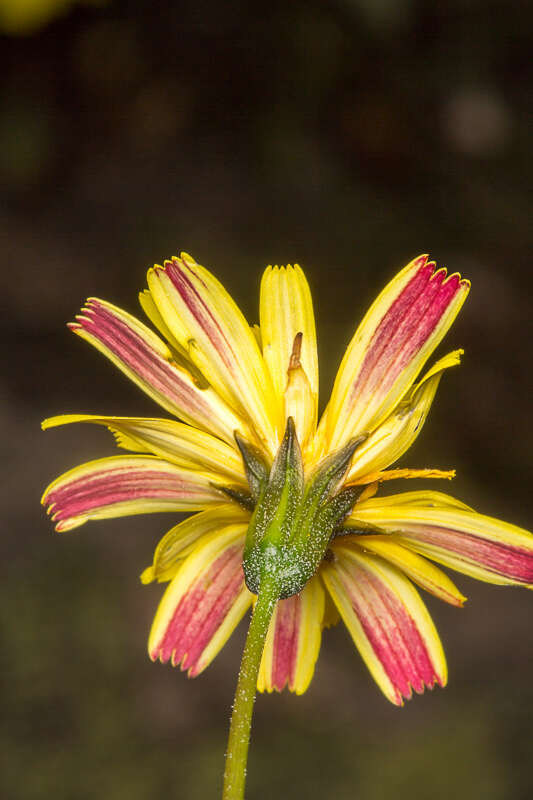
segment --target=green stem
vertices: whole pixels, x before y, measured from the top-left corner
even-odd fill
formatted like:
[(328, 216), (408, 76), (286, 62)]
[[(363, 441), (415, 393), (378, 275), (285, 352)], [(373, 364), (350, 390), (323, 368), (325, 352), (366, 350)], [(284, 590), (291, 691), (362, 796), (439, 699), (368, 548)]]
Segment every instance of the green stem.
[(242, 800), (244, 796), (247, 758), (249, 745), (252, 715), (259, 669), (265, 640), (272, 615), (279, 596), (279, 583), (275, 578), (263, 577), (251, 620), (243, 653), (232, 712), (226, 757), (224, 779), (223, 800)]

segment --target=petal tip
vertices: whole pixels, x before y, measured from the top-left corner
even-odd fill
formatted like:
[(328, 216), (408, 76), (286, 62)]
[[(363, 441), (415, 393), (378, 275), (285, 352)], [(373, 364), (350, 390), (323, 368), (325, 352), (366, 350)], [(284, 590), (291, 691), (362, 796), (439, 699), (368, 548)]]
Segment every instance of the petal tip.
[(422, 254), (417, 257), (411, 262), (415, 267), (420, 268), (426, 265), (428, 261), (429, 257), (429, 254), (425, 253), (427, 254)]
[[(54, 528), (56, 532), (60, 533), (72, 530), (83, 525), (87, 521), (87, 517), (77, 517), (59, 521)], [(54, 515), (53, 519), (57, 515)]]
[(149, 584), (155, 580), (155, 574), (153, 566), (149, 566), (141, 573), (140, 577), (140, 581), (145, 585)]

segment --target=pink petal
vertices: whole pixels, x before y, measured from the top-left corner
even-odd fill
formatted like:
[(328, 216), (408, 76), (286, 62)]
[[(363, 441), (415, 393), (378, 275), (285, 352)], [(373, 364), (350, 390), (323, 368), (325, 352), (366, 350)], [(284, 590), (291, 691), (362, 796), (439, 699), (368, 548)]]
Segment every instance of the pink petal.
[(221, 501), (221, 495), (212, 487), (209, 477), (202, 474), (174, 466), (155, 457), (143, 456), (117, 456), (86, 463), (66, 473), (51, 484), (45, 492), (42, 500), (52, 514), (58, 531), (64, 531), (80, 525), (92, 518), (106, 518), (158, 511), (183, 510), (196, 510)]
[(295, 595), (287, 599), (279, 601), (276, 611), (271, 674), (271, 688), (281, 692), (285, 686), (294, 684), (295, 674), (297, 664), (299, 640), (298, 635), (302, 609), (300, 595)]
[(430, 557), (445, 561), (447, 555), (449, 565), (461, 571), (470, 564), (486, 572), (488, 578), (491, 574), (513, 583), (533, 584), (533, 536), (529, 547), (512, 545), (506, 542), (490, 540), (477, 535), (447, 528), (437, 527), (428, 524), (419, 526), (405, 525), (401, 532), (401, 540), (423, 551)]
[(533, 585), (533, 535), (528, 531), (501, 520), (477, 513), (447, 495), (431, 492), (424, 503), (416, 491), (380, 498), (373, 498), (356, 506), (352, 518), (398, 534), (398, 542), (429, 558), (480, 580), (498, 584), (518, 584)]
[(336, 449), (352, 436), (365, 431), (371, 431), (388, 416), (408, 389), (428, 357), (446, 333), (468, 293), (469, 283), (455, 273), (448, 277), (445, 269), (436, 269), (435, 262), (427, 262), (427, 256), (421, 256), (405, 268), (382, 292), (357, 330), (347, 350), (335, 382), (327, 422), (330, 449)]
[(373, 676), (390, 700), (398, 705), (412, 696), (412, 690), (419, 693), (436, 684), (444, 685), (446, 681), (446, 667), (439, 638), (422, 600), (408, 579), (400, 572), (379, 558), (356, 553), (337, 547), (335, 561), (324, 568), (324, 579), (342, 617)]
[[(217, 636), (220, 637), (224, 624), (231, 623), (229, 634), (251, 603), (251, 594), (246, 590), (242, 565), (243, 540), (219, 550), (213, 559), (208, 562), (203, 570), (189, 569), (190, 563), (186, 562), (167, 590), (155, 620), (149, 644), (150, 658), (164, 662), (171, 661), (173, 666), (179, 665), (183, 671), (187, 670), (190, 677), (194, 677), (202, 671), (215, 653), (207, 659), (206, 652)], [(228, 636), (223, 636), (220, 647)], [(177, 597), (177, 603), (172, 603), (173, 597)], [(194, 552), (190, 558), (196, 559)]]

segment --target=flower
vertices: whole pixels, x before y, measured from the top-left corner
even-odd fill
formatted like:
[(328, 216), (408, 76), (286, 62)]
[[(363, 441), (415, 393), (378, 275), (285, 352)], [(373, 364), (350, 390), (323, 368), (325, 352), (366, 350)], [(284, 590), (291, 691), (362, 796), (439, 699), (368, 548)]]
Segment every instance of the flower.
[[(69, 6), (74, 4), (74, 0), (3, 0), (0, 4), (0, 30), (6, 35), (31, 35), (46, 25), (55, 18), (65, 14)], [(85, 0), (85, 5), (94, 4), (95, 0)]]
[(212, 274), (184, 253), (148, 271), (148, 288), (139, 295), (142, 308), (161, 337), (127, 312), (93, 297), (69, 328), (100, 350), (176, 419), (63, 415), (43, 421), (43, 429), (78, 421), (107, 426), (128, 454), (104, 458), (78, 466), (53, 481), (42, 497), (60, 532), (70, 530), (90, 520), (161, 511), (199, 511), (168, 530), (141, 580), (169, 582), (156, 614), (148, 642), (149, 657), (178, 665), (193, 678), (209, 665), (254, 601), (259, 566), (267, 561), (288, 574), (269, 627), (258, 679), (258, 690), (305, 692), (312, 678), (324, 629), (342, 619), (376, 682), (389, 700), (400, 705), (415, 692), (447, 683), (447, 667), (439, 637), (415, 585), (458, 607), (466, 599), (435, 562), (489, 583), (533, 585), (533, 536), (521, 528), (480, 514), (454, 498), (432, 489), (376, 497), (379, 483), (396, 478), (451, 478), (455, 472), (425, 469), (389, 469), (408, 449), (422, 429), (443, 373), (460, 362), (461, 349), (443, 356), (419, 378), (422, 368), (455, 319), (469, 291), (469, 283), (421, 256), (410, 263), (386, 286), (357, 328), (340, 365), (329, 402), (318, 423), (318, 367), (314, 315), (309, 287), (300, 267), (268, 267), (261, 282), (259, 326), (250, 327), (235, 303)]

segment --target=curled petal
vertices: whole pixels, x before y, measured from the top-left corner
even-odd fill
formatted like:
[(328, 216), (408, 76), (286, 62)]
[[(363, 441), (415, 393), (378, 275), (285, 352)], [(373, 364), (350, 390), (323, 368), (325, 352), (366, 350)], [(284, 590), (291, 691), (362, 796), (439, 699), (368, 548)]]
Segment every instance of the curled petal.
[(211, 388), (200, 389), (190, 374), (177, 366), (167, 345), (149, 329), (134, 317), (109, 303), (95, 298), (89, 298), (77, 321), (69, 325), (72, 331), (91, 343), (142, 389), (168, 411), (194, 426), (208, 431), (232, 443), (235, 429), (248, 430), (243, 422)]
[(422, 429), (436, 393), (441, 378), (445, 370), (460, 363), (461, 350), (456, 350), (439, 360), (409, 392), (387, 419), (373, 431), (356, 453), (345, 482), (368, 482), (362, 478), (383, 470), (399, 459), (410, 447)]
[(57, 416), (44, 420), (42, 424), (43, 429), (78, 422), (86, 422), (106, 426), (114, 435), (119, 447), (137, 452), (149, 452), (179, 466), (194, 470), (206, 471), (216, 475), (219, 483), (223, 477), (246, 487), (246, 481), (241, 459), (235, 448), (209, 434), (177, 421), (154, 418), (144, 418), (71, 414)]
[(207, 506), (224, 503), (224, 496), (212, 486), (212, 475), (179, 468), (156, 457), (144, 456), (117, 456), (88, 462), (68, 471), (51, 483), (45, 491), (41, 502), (48, 506), (48, 512), (56, 523), (56, 531), (65, 531), (79, 526), (91, 519), (101, 519), (153, 512), (198, 510)]
[(530, 532), (500, 520), (479, 514), (457, 503), (454, 498), (447, 498), (450, 503), (424, 507), (410, 504), (402, 494), (388, 497), (386, 505), (373, 499), (356, 507), (352, 517), (398, 534), (397, 541), (429, 558), (470, 576), (491, 583), (533, 585), (533, 536)]
[(265, 446), (274, 454), (278, 442), (279, 410), (276, 405), (271, 382), (254, 334), (238, 308), (221, 284), (206, 270), (183, 252), (180, 257), (165, 262), (164, 267), (155, 266), (147, 275), (151, 295), (166, 326), (213, 388), (241, 415), (253, 422)]
[(317, 416), (317, 396), (313, 391), (300, 359), (302, 337), (298, 333), (295, 338), (292, 352), (287, 371), (287, 379), (284, 397), (284, 415), (287, 420), (292, 417), (294, 421), (298, 440), (305, 454), (307, 445), (316, 430)]
[(143, 310), (150, 321), (166, 340), (182, 357), (187, 358), (187, 354), (164, 321), (157, 307), (149, 290), (146, 289), (139, 293), (139, 302)]
[[(301, 406), (302, 423), (310, 416), (316, 420), (318, 401), (318, 364), (315, 323), (311, 296), (308, 284), (303, 272), (298, 265), (283, 267), (268, 267), (262, 277), (260, 299), (260, 321), (263, 351), (263, 356), (267, 364), (278, 400), (282, 406), (287, 384), (288, 373), (294, 348), (295, 337), (300, 336), (300, 347), (298, 355), (298, 365), (305, 375), (309, 385), (310, 408)], [(298, 429), (300, 420), (291, 409)]]
[(413, 689), (418, 693), (423, 692), (425, 687), (431, 688), (437, 683), (443, 687), (447, 680), (446, 662), (440, 640), (425, 606), (410, 581), (397, 570), (379, 558), (337, 545), (334, 549), (335, 560), (323, 564), (321, 574), (342, 618), (373, 677), (389, 700), (397, 705), (403, 705), (403, 699), (410, 699)]
[(156, 614), (149, 637), (148, 650), (151, 659), (178, 665), (191, 677), (195, 677), (208, 665), (223, 646), (252, 603), (252, 595), (245, 586), (242, 568), (242, 558), (244, 539), (241, 526), (235, 526), (205, 537), (183, 563), (164, 594)]
[(413, 261), (392, 280), (376, 300), (361, 323), (348, 347), (337, 375), (327, 416), (327, 439), (330, 449), (336, 449), (351, 437), (360, 433), (373, 431), (390, 413), (405, 394), (425, 362), (452, 324), (469, 291), (469, 283), (456, 274), (447, 277), (444, 269), (436, 270), (434, 262), (428, 262), (426, 255)]
[(432, 490), (421, 490), (380, 497), (373, 497), (357, 504), (357, 514), (354, 510), (354, 516), (358, 516), (359, 512), (372, 513), (376, 513), (380, 510), (387, 515), (389, 507), (406, 506), (422, 509), (443, 509), (454, 508), (472, 511), (471, 508), (458, 499), (444, 493)]
[(418, 478), (431, 479), (452, 480), (456, 475), (456, 470), (443, 470), (427, 468), (399, 468), (374, 472), (368, 474), (353, 481), (353, 485), (366, 484), (369, 480), (371, 484), (398, 479), (409, 479)]
[(154, 553), (153, 564), (142, 573), (141, 579), (144, 584), (154, 581), (164, 582), (173, 578), (184, 558), (188, 556), (204, 537), (231, 529), (237, 532), (237, 526), (241, 525), (241, 533), (243, 540), (248, 526), (249, 514), (241, 509), (235, 504), (224, 506), (219, 506), (194, 515), (172, 527), (162, 538), (159, 542)]
[(315, 577), (308, 582), (301, 593), (279, 601), (271, 621), (264, 648), (257, 686), (259, 691), (282, 691), (286, 686), (298, 695), (304, 693), (311, 682), (320, 647), (325, 607), (325, 593), (319, 579)]

